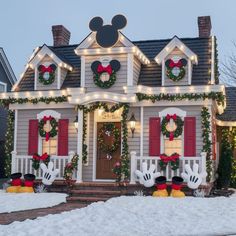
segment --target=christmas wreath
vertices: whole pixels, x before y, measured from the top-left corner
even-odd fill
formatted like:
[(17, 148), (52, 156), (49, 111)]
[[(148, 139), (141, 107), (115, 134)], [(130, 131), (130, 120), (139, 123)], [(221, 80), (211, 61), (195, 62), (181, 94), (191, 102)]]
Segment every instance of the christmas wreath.
[[(92, 63), (91, 68), (94, 74), (94, 82), (98, 87), (106, 89), (110, 88), (115, 82), (116, 80), (116, 73), (120, 68), (120, 62), (116, 60), (112, 60), (107, 66), (103, 66), (101, 62), (100, 61), (96, 61)], [(102, 76), (104, 76), (103, 80), (102, 77)]]
[(161, 170), (165, 170), (169, 162), (171, 166), (172, 171), (173, 170), (177, 170), (179, 167), (179, 159), (180, 155), (178, 153), (174, 153), (170, 156), (165, 155), (167, 154), (161, 154), (160, 157), (159, 165), (161, 169)]
[(184, 78), (185, 74), (186, 74), (185, 67), (187, 63), (186, 59), (181, 59), (177, 62), (173, 62), (175, 61), (171, 59), (168, 59), (165, 64), (166, 66), (166, 73), (167, 77), (174, 81), (179, 81)]
[[(41, 137), (45, 137), (47, 142), (50, 138), (50, 137), (54, 137), (56, 136), (58, 131), (57, 132), (58, 123), (54, 117), (50, 116), (49, 117), (45, 116), (39, 121), (39, 133)], [(46, 131), (44, 128), (44, 125), (48, 122), (46, 121), (50, 121), (51, 130), (50, 131)]]
[[(170, 142), (171, 141), (175, 138), (179, 137), (182, 134), (183, 130), (183, 126), (184, 122), (183, 121), (180, 117), (175, 114), (171, 115), (167, 114), (162, 120), (161, 126), (162, 134), (169, 138)], [(174, 124), (176, 127), (175, 129), (171, 130), (166, 127), (171, 123), (172, 127)]]
[[(115, 127), (115, 124), (111, 123), (107, 123), (103, 125), (103, 127), (99, 130), (98, 137), (98, 144), (100, 148), (103, 152), (107, 153), (107, 159), (110, 160), (112, 159), (112, 154), (119, 148), (120, 144), (120, 133), (119, 129)], [(114, 139), (112, 143), (113, 144), (107, 144), (104, 139), (104, 136), (113, 137)]]
[(40, 162), (42, 162), (46, 164), (47, 166), (50, 161), (50, 155), (49, 155), (46, 153), (44, 153), (44, 154), (40, 156), (39, 154), (34, 154), (32, 158), (32, 167), (36, 170), (38, 170), (40, 166)]
[(55, 66), (57, 65), (52, 64), (47, 67), (43, 65), (41, 65), (38, 67), (39, 75), (39, 82), (45, 85), (48, 85), (53, 83), (55, 79), (55, 71), (57, 67)]

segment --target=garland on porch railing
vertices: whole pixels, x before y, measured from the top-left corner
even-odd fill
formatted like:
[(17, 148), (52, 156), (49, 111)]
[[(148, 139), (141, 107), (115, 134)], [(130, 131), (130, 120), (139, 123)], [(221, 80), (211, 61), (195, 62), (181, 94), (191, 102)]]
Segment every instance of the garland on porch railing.
[(5, 176), (9, 177), (11, 173), (11, 159), (12, 155), (11, 152), (13, 151), (14, 131), (14, 112), (10, 110), (8, 110), (7, 123), (7, 129), (5, 137), (6, 141), (5, 142), (5, 161), (4, 166)]
[(82, 140), (83, 144), (82, 149), (82, 160), (84, 164), (87, 164), (88, 163), (87, 156), (88, 156), (87, 145), (85, 144), (87, 133), (87, 113), (84, 113), (83, 116), (83, 135)]
[(215, 100), (216, 101), (218, 105), (224, 105), (225, 96), (224, 96), (222, 92), (210, 92), (208, 93), (192, 93), (174, 94), (166, 94), (162, 93), (155, 95), (150, 95), (141, 93), (137, 93), (136, 95), (139, 101), (148, 100), (152, 101), (154, 104), (154, 102), (163, 100), (168, 101), (175, 101), (190, 100), (194, 100), (194, 101), (202, 99), (204, 100), (209, 99)]
[[(122, 129), (122, 146), (121, 167), (121, 175), (120, 179), (123, 180), (127, 179), (129, 176), (129, 156), (128, 137), (128, 133), (127, 120), (129, 109), (129, 105), (126, 103), (119, 103), (112, 106), (107, 105), (105, 102), (96, 102), (89, 106), (79, 105), (78, 104), (78, 109), (83, 110), (84, 114), (86, 114), (94, 111), (97, 109), (104, 109), (104, 111), (108, 113), (112, 113), (120, 109), (121, 108), (123, 108), (122, 115), (121, 125)], [(86, 119), (84, 119), (83, 128), (84, 126), (84, 133), (83, 142), (85, 141), (86, 137), (85, 138), (87, 131), (86, 122), (85, 124)], [(87, 151), (85, 152), (84, 148), (83, 150), (83, 159), (87, 161)]]
[(211, 116), (207, 107), (202, 107), (201, 113), (201, 117), (202, 131), (203, 145), (202, 152), (206, 152), (206, 163), (207, 179), (208, 183), (211, 179), (212, 175), (212, 161), (211, 157), (212, 151), (211, 145), (212, 147), (212, 143), (210, 139), (211, 128), (211, 124), (210, 120)]

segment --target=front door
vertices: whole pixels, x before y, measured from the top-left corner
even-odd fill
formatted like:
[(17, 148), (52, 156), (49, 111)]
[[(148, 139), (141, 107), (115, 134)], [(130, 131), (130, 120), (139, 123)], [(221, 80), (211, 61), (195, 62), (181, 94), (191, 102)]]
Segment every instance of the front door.
[[(120, 161), (121, 155), (121, 123), (119, 122), (98, 122), (97, 125), (97, 151), (96, 172), (96, 178), (99, 179), (114, 179), (117, 177), (113, 174), (112, 170), (114, 166), (117, 161)], [(107, 149), (111, 150), (112, 145), (115, 141), (119, 141), (116, 143), (118, 144), (116, 150), (110, 153), (105, 150)], [(115, 127), (116, 131), (119, 131), (119, 135), (116, 135), (116, 139), (114, 133), (110, 130), (106, 130), (107, 126), (109, 129), (111, 123), (113, 128)], [(104, 144), (105, 145), (100, 145), (102, 139)], [(117, 140), (117, 136), (119, 136), (118, 138)]]

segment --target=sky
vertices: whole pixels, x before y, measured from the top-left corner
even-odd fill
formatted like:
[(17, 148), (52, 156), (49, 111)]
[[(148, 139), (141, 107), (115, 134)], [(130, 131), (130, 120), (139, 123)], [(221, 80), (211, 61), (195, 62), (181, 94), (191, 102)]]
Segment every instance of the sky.
[(1, 29), (0, 42), (0, 47), (3, 47), (6, 54), (17, 77), (23, 72), (24, 67), (33, 51), (34, 48), (43, 44), (52, 45), (52, 40), (51, 25), (63, 24), (71, 33), (70, 44), (78, 44), (87, 36), (90, 31), (88, 27), (89, 21), (95, 16), (101, 16), (105, 23), (109, 23), (114, 15), (119, 14), (125, 15), (128, 21), (127, 26), (121, 31), (131, 40), (141, 40), (171, 38), (175, 35), (179, 37), (198, 37), (197, 16), (211, 15), (213, 34), (217, 36), (220, 62), (224, 61), (231, 52), (235, 49), (232, 43), (236, 38), (236, 1), (234, 0), (168, 0), (64, 0), (42, 0), (38, 1), (34, 0), (1, 0), (0, 29)]

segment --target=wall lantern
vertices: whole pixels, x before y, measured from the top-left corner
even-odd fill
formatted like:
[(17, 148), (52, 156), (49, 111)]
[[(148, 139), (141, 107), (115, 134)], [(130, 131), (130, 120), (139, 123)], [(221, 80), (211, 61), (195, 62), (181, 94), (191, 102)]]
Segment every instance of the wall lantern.
[(134, 114), (133, 112), (129, 120), (131, 132), (132, 132), (132, 139), (134, 136), (134, 134), (136, 122), (137, 121), (134, 115)]
[(78, 117), (77, 115), (74, 121), (74, 125), (77, 131), (78, 129)]

